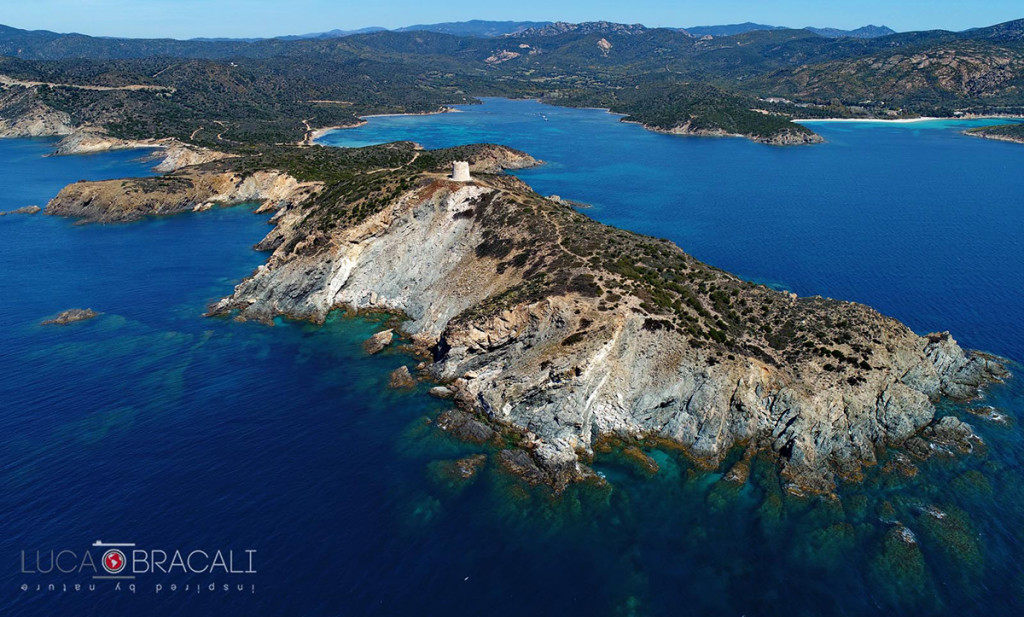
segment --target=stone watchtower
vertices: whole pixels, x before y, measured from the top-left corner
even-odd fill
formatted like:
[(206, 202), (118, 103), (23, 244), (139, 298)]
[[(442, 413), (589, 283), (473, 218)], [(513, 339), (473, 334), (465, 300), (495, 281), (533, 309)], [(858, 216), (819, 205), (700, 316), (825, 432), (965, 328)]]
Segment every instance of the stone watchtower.
[(460, 182), (467, 182), (471, 181), (469, 163), (464, 161), (455, 161), (453, 164), (453, 168), (451, 178), (453, 181)]

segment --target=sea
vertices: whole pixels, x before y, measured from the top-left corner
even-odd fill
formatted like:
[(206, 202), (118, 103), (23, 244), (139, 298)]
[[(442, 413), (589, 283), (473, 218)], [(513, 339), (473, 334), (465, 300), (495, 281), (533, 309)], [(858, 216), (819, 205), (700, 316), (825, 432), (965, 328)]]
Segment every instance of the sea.
[[(0, 218), (0, 616), (94, 615), (505, 616), (574, 614), (600, 616), (1015, 616), (1024, 613), (1024, 386), (1018, 377), (989, 389), (981, 400), (939, 409), (969, 421), (987, 445), (973, 455), (919, 462), (913, 475), (894, 452), (859, 483), (842, 484), (837, 499), (798, 498), (784, 492), (771, 461), (756, 457), (742, 489), (721, 481), (723, 470), (701, 471), (675, 452), (651, 451), (661, 470), (653, 475), (620, 455), (599, 456), (594, 466), (609, 482), (572, 488), (562, 495), (525, 486), (487, 462), (471, 481), (458, 480), (451, 461), (494, 451), (452, 440), (433, 425), (448, 403), (427, 396), (428, 383), (406, 392), (387, 388), (389, 371), (418, 361), (399, 346), (368, 357), (361, 345), (388, 317), (332, 315), (324, 325), (278, 320), (271, 326), (203, 316), (206, 308), (267, 259), (252, 248), (270, 229), (267, 216), (242, 206), (126, 224), (89, 226), (41, 214)], [(604, 223), (669, 239), (701, 260), (773, 288), (867, 303), (922, 333), (949, 330), (962, 345), (1004, 356), (1018, 376), (1024, 356), (1024, 146), (964, 136), (962, 130), (996, 121), (924, 121), (916, 123), (808, 123), (828, 141), (820, 146), (778, 148), (741, 140), (655, 135), (604, 111), (558, 108), (531, 101), (489, 99), (440, 115), (374, 117), (361, 127), (330, 132), (320, 143), (341, 148), (412, 139), (428, 149), (484, 141), (527, 150), (545, 165), (515, 173), (539, 192), (585, 203), (584, 213)], [(51, 139), (0, 139), (0, 212), (47, 201), (69, 182), (154, 174), (141, 150), (51, 158)], [(93, 308), (100, 317), (64, 327), (39, 323), (68, 308)], [(101, 566), (112, 549), (130, 564), (113, 575)]]

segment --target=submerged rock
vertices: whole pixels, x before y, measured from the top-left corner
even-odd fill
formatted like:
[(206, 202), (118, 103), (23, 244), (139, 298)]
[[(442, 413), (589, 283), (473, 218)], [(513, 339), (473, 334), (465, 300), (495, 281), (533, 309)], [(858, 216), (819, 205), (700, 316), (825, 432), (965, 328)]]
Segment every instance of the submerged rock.
[(41, 325), (65, 325), (76, 322), (88, 320), (97, 317), (99, 313), (90, 309), (76, 309), (69, 309), (60, 313), (53, 318), (41, 322)]
[(411, 388), (416, 385), (416, 381), (411, 374), (407, 366), (403, 365), (392, 372), (389, 379), (389, 387), (397, 389)]
[(459, 439), (474, 443), (484, 443), (494, 438), (497, 434), (493, 429), (465, 412), (457, 409), (450, 409), (441, 414), (437, 422), (438, 427)]
[(391, 344), (394, 338), (394, 333), (393, 329), (389, 329), (375, 334), (368, 339), (363, 343), (363, 347), (366, 352), (371, 355), (378, 353)]
[(429, 473), (436, 484), (450, 493), (459, 493), (475, 482), (487, 459), (486, 454), (479, 454), (455, 460), (435, 461), (428, 466)]
[(947, 570), (959, 578), (962, 584), (968, 585), (974, 582), (980, 582), (984, 569), (984, 558), (980, 539), (971, 521), (966, 513), (953, 507), (946, 507), (942, 509), (932, 506), (924, 509), (917, 521), (929, 548), (936, 549), (949, 566)]
[(660, 470), (658, 463), (650, 456), (638, 447), (634, 446), (630, 446), (621, 451), (620, 456), (629, 467), (641, 475), (651, 477), (657, 474)]
[(970, 407), (966, 410), (973, 415), (999, 425), (1008, 426), (1012, 424), (1011, 417), (992, 406), (984, 406), (982, 407)]
[(904, 525), (896, 524), (886, 533), (876, 554), (869, 564), (869, 579), (873, 587), (887, 604), (899, 606), (926, 607), (934, 608), (938, 601), (928, 569), (914, 533)]

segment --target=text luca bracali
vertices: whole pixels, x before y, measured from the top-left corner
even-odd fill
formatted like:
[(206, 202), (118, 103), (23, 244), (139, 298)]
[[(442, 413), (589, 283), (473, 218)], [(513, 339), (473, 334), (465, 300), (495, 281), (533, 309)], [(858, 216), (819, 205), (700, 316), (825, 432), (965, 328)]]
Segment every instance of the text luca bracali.
[(20, 588), (23, 592), (36, 591), (82, 592), (105, 588), (132, 593), (143, 591), (159, 593), (171, 592), (180, 593), (255, 593), (255, 584), (248, 578), (257, 573), (255, 565), (256, 550), (157, 549), (141, 548), (134, 543), (120, 542), (103, 542), (98, 540), (85, 550), (21, 551), (20, 575), (33, 580), (23, 580)]

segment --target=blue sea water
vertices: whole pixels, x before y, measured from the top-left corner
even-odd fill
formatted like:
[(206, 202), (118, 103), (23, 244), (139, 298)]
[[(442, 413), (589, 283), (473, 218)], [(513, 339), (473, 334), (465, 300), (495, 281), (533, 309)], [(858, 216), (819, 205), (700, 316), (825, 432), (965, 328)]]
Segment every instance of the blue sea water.
[[(977, 419), (961, 408), (943, 409), (970, 419), (989, 446), (982, 455), (923, 463), (915, 478), (869, 470), (865, 483), (842, 486), (840, 502), (787, 498), (767, 461), (754, 460), (750, 482), (740, 491), (717, 482), (722, 474), (701, 472), (674, 453), (654, 451), (662, 470), (650, 479), (614, 456), (597, 460), (611, 488), (576, 487), (557, 499), (486, 467), (474, 484), (457, 487), (438, 474), (438, 463), (484, 451), (449, 440), (430, 424), (446, 404), (425, 396), (426, 384), (409, 393), (386, 389), (388, 372), (417, 360), (396, 349), (366, 357), (360, 343), (382, 325), (379, 320), (334, 315), (324, 326), (279, 321), (274, 327), (202, 317), (205, 308), (266, 259), (250, 247), (268, 231), (267, 218), (240, 207), (125, 225), (91, 226), (39, 215), (0, 217), (0, 530), (0, 615), (551, 615), (1018, 615), (1024, 607), (1024, 482), (1019, 421), (1024, 395), (1019, 379), (991, 390), (986, 400), (1016, 420), (1009, 428)], [(323, 142), (346, 146), (409, 138), (431, 147), (488, 140), (523, 148), (548, 164), (518, 173), (540, 192), (588, 202), (587, 213), (604, 222), (670, 238), (701, 259), (753, 279), (797, 291), (864, 301), (922, 330), (949, 329), (965, 344), (1024, 360), (1021, 241), (1024, 147), (963, 137), (956, 122), (903, 125), (815, 124), (829, 142), (821, 147), (778, 149), (738, 140), (687, 139), (653, 134), (599, 111), (548, 108), (531, 102), (490, 100), (454, 115), (375, 118), (363, 127), (329, 134)], [(34, 567), (36, 551), (85, 550), (97, 539), (163, 550), (255, 550), (255, 574), (142, 574), (119, 589), (85, 575), (22, 573), (22, 551)], [(152, 173), (136, 152), (42, 158), (54, 145), (48, 140), (0, 140), (0, 211), (45, 201), (70, 181)], [(70, 307), (92, 307), (102, 316), (63, 328), (38, 322)], [(898, 521), (915, 535), (913, 549), (891, 539)]]

